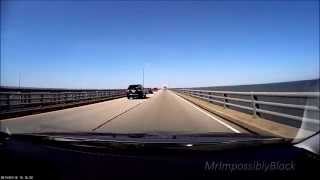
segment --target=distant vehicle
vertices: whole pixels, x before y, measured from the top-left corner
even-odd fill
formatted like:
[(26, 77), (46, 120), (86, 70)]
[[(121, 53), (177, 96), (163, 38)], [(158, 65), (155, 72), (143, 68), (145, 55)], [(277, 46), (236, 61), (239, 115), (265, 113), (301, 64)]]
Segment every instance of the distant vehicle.
[(154, 92), (156, 92), (160, 89), (156, 88), (153, 88), (152, 91)]
[(143, 86), (141, 84), (138, 84), (134, 85), (129, 85), (129, 86), (127, 90), (127, 97), (128, 99), (133, 98), (144, 98), (146, 97), (146, 93)]
[(151, 88), (144, 88), (145, 95), (146, 94), (153, 94), (153, 92)]
[(167, 88), (167, 86), (164, 86), (163, 89), (166, 90)]

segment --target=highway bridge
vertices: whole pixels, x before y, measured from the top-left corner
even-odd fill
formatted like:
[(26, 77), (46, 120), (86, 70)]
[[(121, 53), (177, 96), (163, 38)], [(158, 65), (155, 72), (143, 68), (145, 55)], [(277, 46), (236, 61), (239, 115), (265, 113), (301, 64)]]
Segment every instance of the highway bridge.
[(20, 117), (6, 120), (2, 120), (2, 126), (8, 128), (12, 133), (33, 132), (63, 132), (87, 131), (102, 132), (125, 133), (158, 132), (205, 133), (206, 132), (236, 132), (234, 133), (247, 132), (245, 130), (201, 109), (169, 90), (163, 90), (149, 96), (145, 99), (127, 99), (126, 97), (98, 103), (56, 111)]
[(0, 113), (1, 130), (13, 133), (56, 132), (97, 132), (120, 133), (234, 133), (253, 133), (274, 135), (293, 138), (304, 122), (310, 125), (304, 127), (305, 131), (318, 131), (313, 127), (319, 127), (319, 92), (247, 92), (215, 91), (188, 89), (164, 89), (149, 95), (144, 99), (126, 99), (125, 94), (126, 90), (121, 89), (115, 90), (51, 90), (35, 89), (11, 90), (7, 88), (0, 91), (1, 109)]

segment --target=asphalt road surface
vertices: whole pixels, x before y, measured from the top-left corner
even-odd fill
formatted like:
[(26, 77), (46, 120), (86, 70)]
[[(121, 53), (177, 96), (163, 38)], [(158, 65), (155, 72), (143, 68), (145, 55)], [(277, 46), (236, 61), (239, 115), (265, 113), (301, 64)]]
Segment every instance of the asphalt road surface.
[(89, 105), (50, 112), (3, 120), (1, 122), (2, 131), (6, 130), (12, 133), (52, 132), (102, 132), (125, 133), (152, 133), (156, 132), (185, 133), (198, 133), (215, 132), (238, 133), (247, 133), (247, 131), (208, 112), (192, 104), (169, 90), (163, 90), (151, 95), (146, 99), (132, 99), (122, 98)]

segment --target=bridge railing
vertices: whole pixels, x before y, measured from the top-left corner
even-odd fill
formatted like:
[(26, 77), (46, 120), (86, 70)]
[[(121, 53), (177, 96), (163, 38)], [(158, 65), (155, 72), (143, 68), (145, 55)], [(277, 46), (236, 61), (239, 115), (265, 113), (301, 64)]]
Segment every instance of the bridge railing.
[(53, 105), (58, 106), (63, 106), (73, 104), (89, 103), (99, 101), (107, 100), (107, 99), (123, 97), (126, 95), (126, 90), (122, 89), (93, 90), (65, 91), (58, 90), (60, 91), (51, 90), (42, 92), (38, 90), (36, 91), (29, 90), (28, 92), (20, 91), (18, 89), (15, 91), (0, 91), (0, 115), (4, 113), (12, 112), (16, 112), (24, 110), (29, 110), (35, 108), (42, 108)]
[(182, 93), (191, 96), (219, 105), (223, 106), (225, 108), (230, 108), (246, 112), (251, 114), (255, 117), (260, 116), (270, 116), (283, 118), (319, 124), (319, 114), (320, 110), (319, 105), (320, 92), (245, 92), (223, 91), (197, 90), (195, 89), (173, 89), (174, 91)]

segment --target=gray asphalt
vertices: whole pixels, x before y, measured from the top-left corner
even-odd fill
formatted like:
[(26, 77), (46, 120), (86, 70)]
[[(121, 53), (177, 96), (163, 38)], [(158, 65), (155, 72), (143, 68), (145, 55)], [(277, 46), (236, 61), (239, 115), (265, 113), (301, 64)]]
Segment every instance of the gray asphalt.
[(203, 110), (199, 108), (168, 90), (162, 90), (153, 95), (149, 95), (147, 99), (137, 99), (131, 100), (124, 98), (78, 107), (62, 110), (10, 119), (2, 120), (2, 130), (8, 129), (12, 133), (48, 132), (83, 132), (83, 131), (123, 133), (148, 133), (152, 132), (189, 133), (224, 132), (231, 133), (246, 133), (245, 130)]

